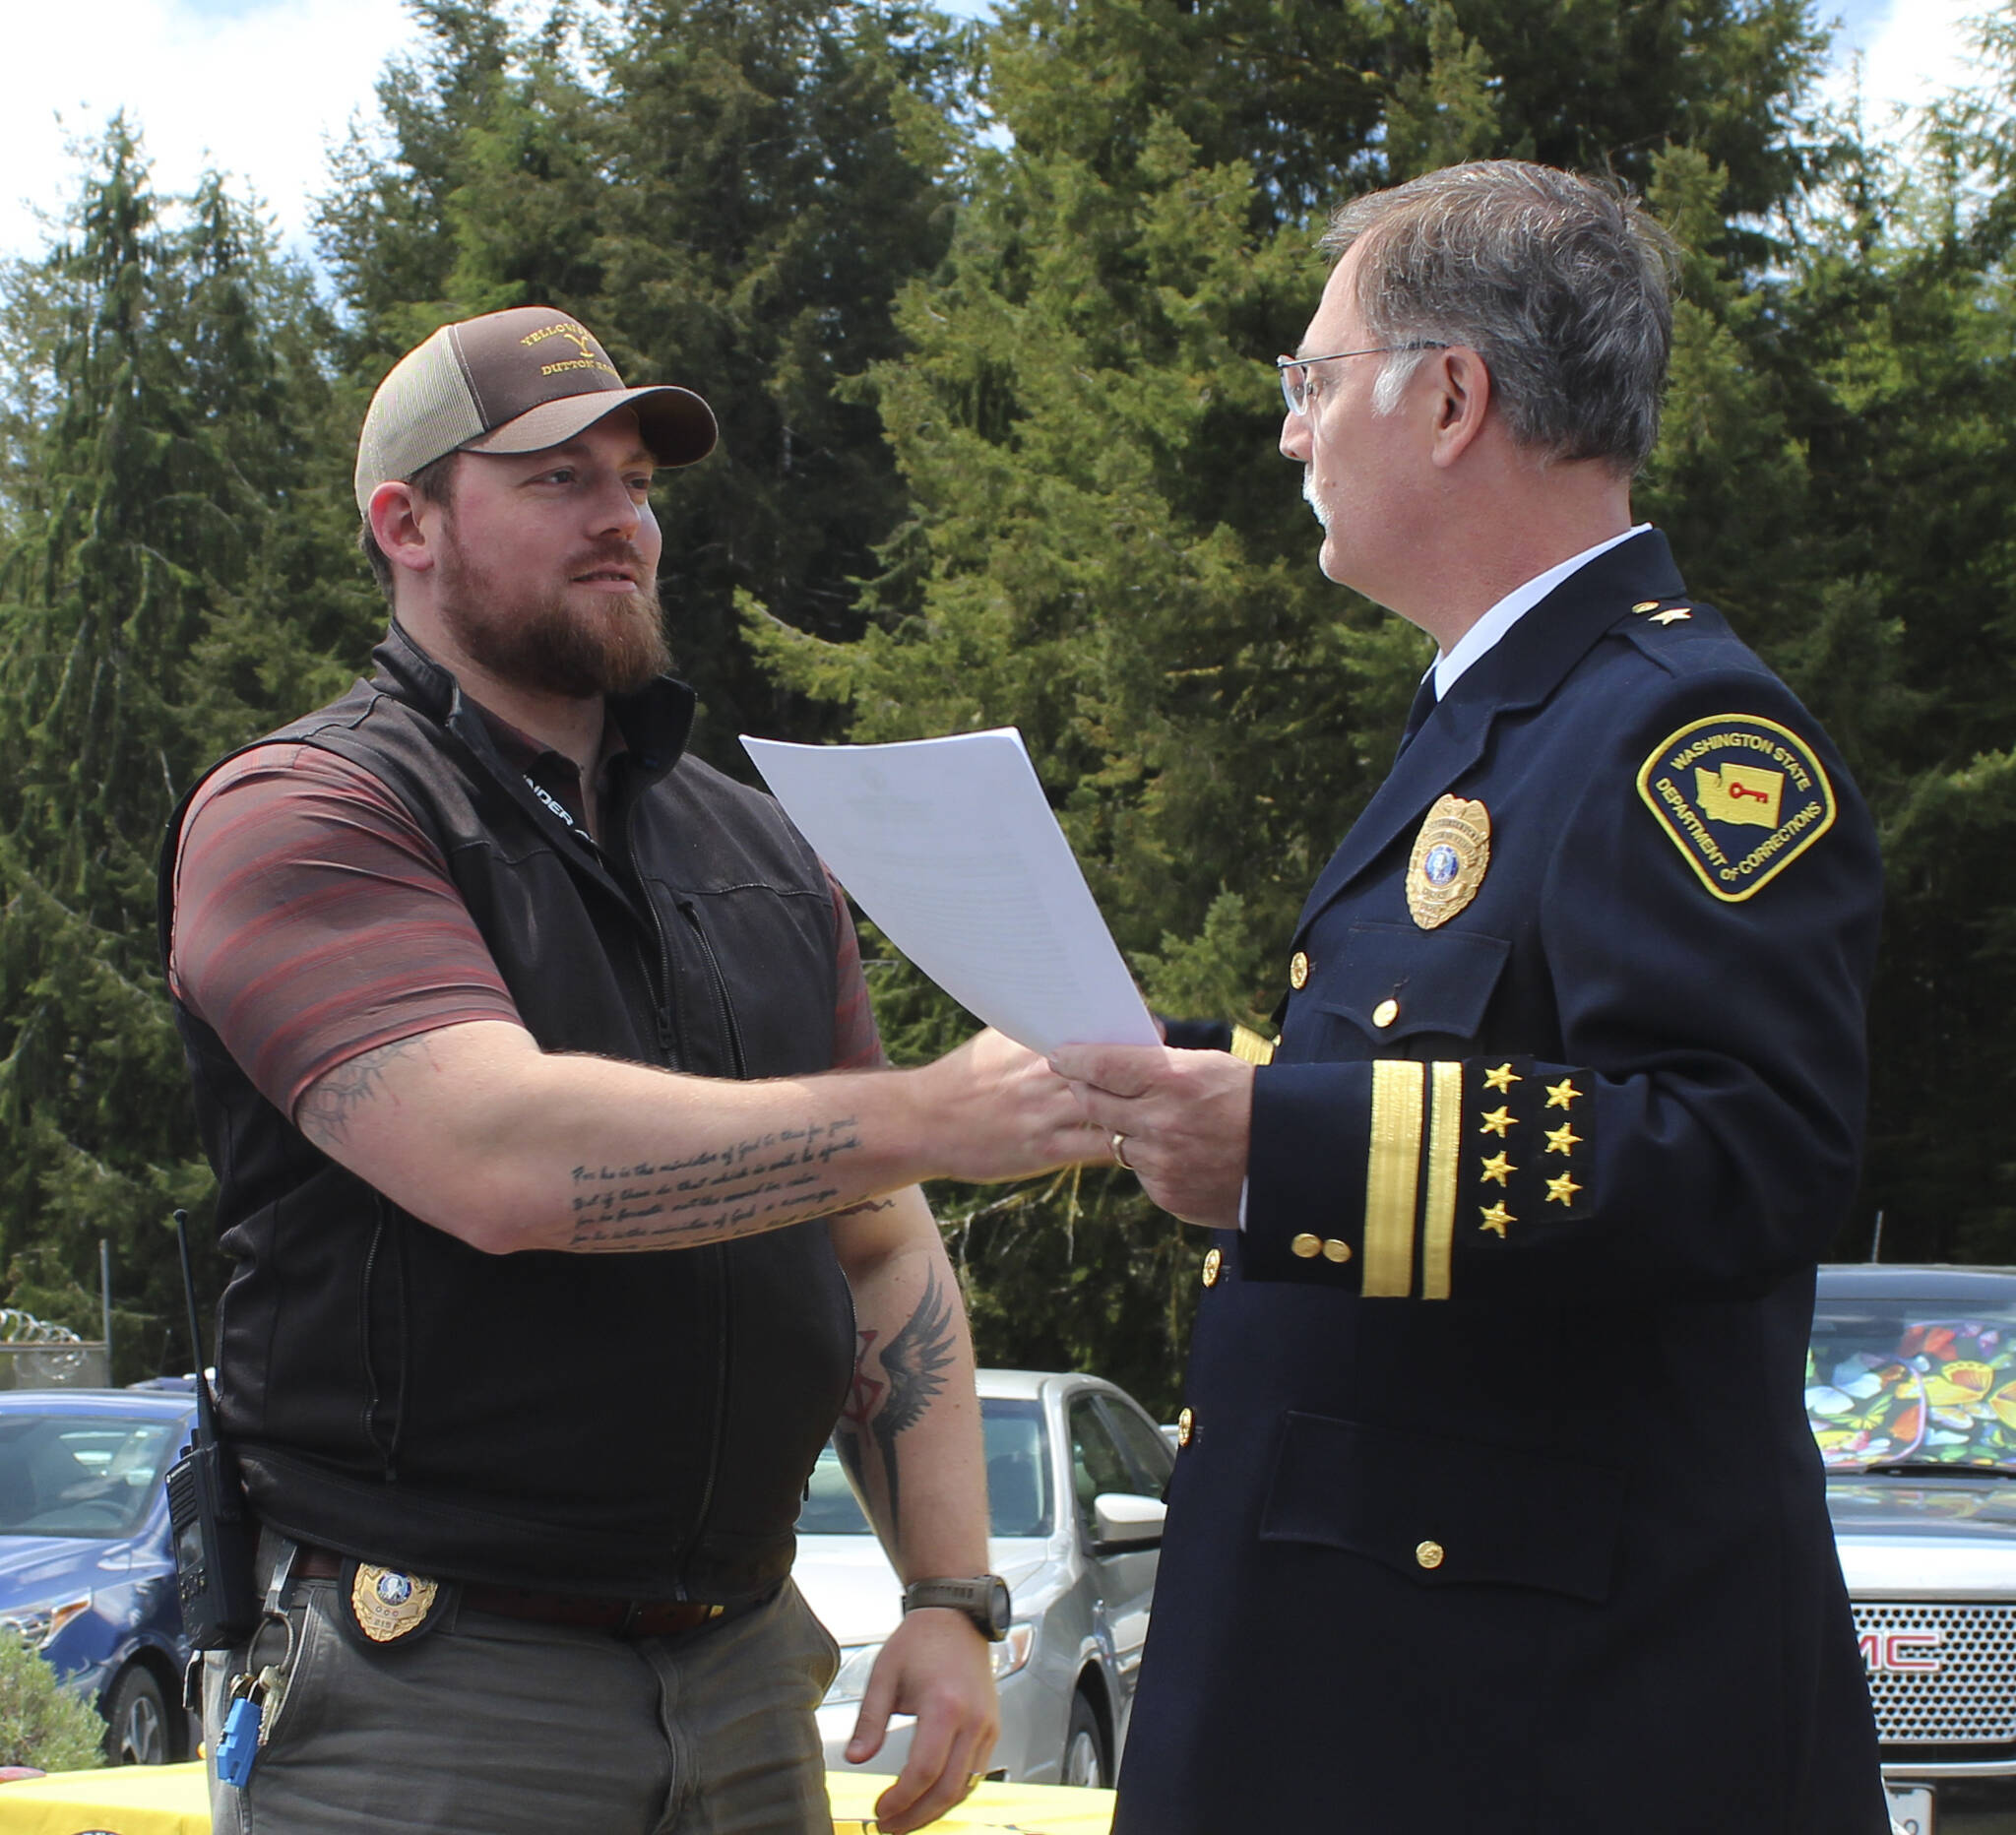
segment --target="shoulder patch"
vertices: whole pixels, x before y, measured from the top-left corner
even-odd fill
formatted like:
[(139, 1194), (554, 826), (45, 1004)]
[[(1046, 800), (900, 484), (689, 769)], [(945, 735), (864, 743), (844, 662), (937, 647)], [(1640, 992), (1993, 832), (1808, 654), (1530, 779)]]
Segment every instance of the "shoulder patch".
[(1646, 760), (1637, 777), (1638, 793), (1710, 893), (1728, 903), (1746, 901), (1825, 834), (1836, 818), (1835, 796), (1824, 769), (1811, 747), (1787, 728), (1758, 716), (1731, 713), (1692, 722), (1668, 736)]

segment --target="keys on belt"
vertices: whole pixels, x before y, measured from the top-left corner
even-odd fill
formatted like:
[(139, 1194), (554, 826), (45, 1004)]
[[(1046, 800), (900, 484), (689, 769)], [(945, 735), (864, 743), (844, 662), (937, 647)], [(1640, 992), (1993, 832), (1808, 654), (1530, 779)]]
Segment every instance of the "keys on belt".
[[(298, 1567), (299, 1550), (289, 1543), (271, 1572), (259, 1621), (247, 1645), (247, 1670), (231, 1678), (228, 1687), (228, 1704), (214, 1759), (219, 1782), (234, 1788), (244, 1788), (267, 1737), (269, 1704), (276, 1709), (286, 1690), (297, 1647), (294, 1625), (282, 1610), (284, 1595)], [(284, 1638), (284, 1648), (278, 1662), (252, 1667), (262, 1642), (276, 1626)]]
[(266, 1704), (283, 1680), (279, 1666), (268, 1665), (255, 1675), (243, 1674), (232, 1679), (230, 1704), (217, 1747), (216, 1768), (220, 1783), (242, 1789), (248, 1779), (265, 1737)]

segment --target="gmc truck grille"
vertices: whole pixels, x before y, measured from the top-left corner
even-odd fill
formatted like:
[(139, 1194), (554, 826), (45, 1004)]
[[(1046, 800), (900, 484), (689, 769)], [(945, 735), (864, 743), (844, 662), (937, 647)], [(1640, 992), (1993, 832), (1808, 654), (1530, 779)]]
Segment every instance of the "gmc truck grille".
[(1881, 1742), (1897, 1745), (2016, 1743), (2016, 1605), (1855, 1602), (1854, 1614)]

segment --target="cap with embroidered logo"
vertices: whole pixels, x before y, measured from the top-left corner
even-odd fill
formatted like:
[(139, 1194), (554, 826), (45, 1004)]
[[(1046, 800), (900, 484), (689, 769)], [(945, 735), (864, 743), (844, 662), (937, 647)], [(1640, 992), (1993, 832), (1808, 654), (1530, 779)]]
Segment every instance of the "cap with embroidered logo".
[(644, 442), (662, 466), (684, 466), (705, 457), (716, 445), (717, 422), (705, 400), (690, 390), (669, 385), (628, 388), (595, 337), (568, 314), (543, 306), (527, 305), (444, 326), (400, 360), (381, 382), (366, 414), (359, 440), (353, 489), (360, 512), (368, 515), (369, 500), (380, 482), (409, 479), (416, 471), (457, 449), (516, 455), (562, 444), (619, 407), (634, 411)]

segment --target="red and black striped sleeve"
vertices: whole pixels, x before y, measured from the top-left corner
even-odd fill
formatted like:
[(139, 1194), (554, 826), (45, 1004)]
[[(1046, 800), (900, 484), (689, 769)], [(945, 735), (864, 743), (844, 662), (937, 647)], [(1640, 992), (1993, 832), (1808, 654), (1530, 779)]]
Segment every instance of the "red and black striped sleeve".
[(435, 846), (397, 797), (365, 770), (311, 745), (274, 744), (255, 747), (221, 766), (203, 789), (183, 824), (175, 874), (168, 979), (175, 994), (214, 1031), (263, 1095), (289, 1116), (302, 1094), (328, 1071), (362, 1052), (442, 1027), (482, 1019), (522, 1023), (514, 1002)]
[[(176, 868), (169, 972), (171, 989), (214, 1030), (262, 1094), (288, 1115), (313, 1082), (364, 1051), (443, 1027), (477, 1020), (523, 1021), (438, 850), (396, 796), (366, 770), (314, 746), (256, 746), (218, 769), (184, 821)], [(876, 1068), (886, 1062), (866, 988), (857, 940), (844, 893), (828, 874), (833, 899), (837, 992), (833, 1068)]]
[(880, 1068), (887, 1062), (866, 986), (858, 940), (844, 891), (828, 869), (827, 877), (834, 904), (837, 984), (833, 1068), (843, 1070)]

